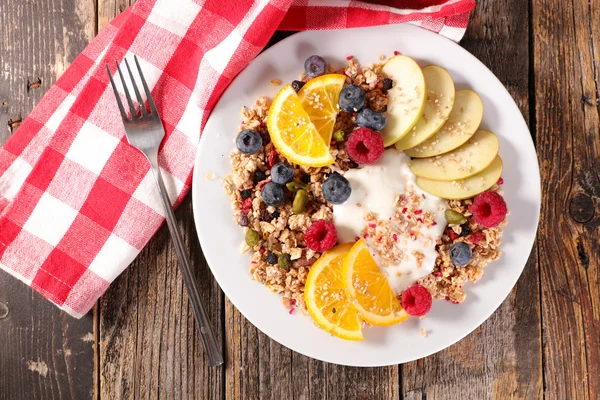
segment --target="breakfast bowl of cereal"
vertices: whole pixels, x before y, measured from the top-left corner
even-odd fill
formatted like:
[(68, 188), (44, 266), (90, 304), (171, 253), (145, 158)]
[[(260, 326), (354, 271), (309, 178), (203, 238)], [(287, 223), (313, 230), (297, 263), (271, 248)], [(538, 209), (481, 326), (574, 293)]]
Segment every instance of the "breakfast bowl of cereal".
[(205, 127), (196, 162), (193, 185), (194, 213), (200, 242), (210, 268), (225, 294), (247, 319), (273, 339), (298, 352), (324, 361), (357, 366), (391, 365), (423, 357), (452, 345), (481, 324), (501, 303), (513, 287), (525, 265), (535, 238), (540, 202), (539, 168), (529, 131), (511, 96), (492, 73), (471, 55), (451, 41), (412, 26), (388, 26), (337, 31), (309, 32), (294, 35), (261, 54), (236, 78), (220, 100)]

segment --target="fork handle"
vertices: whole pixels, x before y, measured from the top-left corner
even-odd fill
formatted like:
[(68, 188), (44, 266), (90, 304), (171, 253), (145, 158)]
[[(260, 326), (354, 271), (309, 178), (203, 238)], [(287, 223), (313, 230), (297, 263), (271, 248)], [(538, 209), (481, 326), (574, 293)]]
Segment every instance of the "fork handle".
[(205, 310), (202, 304), (198, 286), (192, 272), (191, 262), (187, 253), (184, 247), (180, 232), (175, 221), (176, 221), (168, 195), (158, 166), (157, 157), (148, 157), (152, 168), (153, 174), (159, 190), (160, 197), (163, 203), (165, 210), (167, 224), (174, 244), (180, 267), (183, 279), (187, 288), (189, 298), (195, 318), (200, 330), (200, 336), (208, 361), (210, 367), (215, 367), (224, 363), (221, 349), (218, 345)]

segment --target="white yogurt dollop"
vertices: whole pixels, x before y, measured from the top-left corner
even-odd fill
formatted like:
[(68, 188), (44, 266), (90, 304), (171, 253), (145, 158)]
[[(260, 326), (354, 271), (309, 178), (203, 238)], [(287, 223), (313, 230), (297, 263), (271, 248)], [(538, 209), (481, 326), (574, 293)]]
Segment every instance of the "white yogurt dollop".
[[(377, 263), (387, 277), (391, 287), (395, 293), (399, 293), (419, 279), (432, 272), (437, 255), (435, 248), (436, 242), (442, 235), (446, 224), (444, 213), (448, 207), (445, 200), (422, 191), (415, 183), (415, 177), (409, 169), (408, 163), (411, 159), (396, 149), (387, 149), (375, 164), (358, 169), (353, 169), (345, 172), (344, 177), (349, 181), (352, 188), (351, 197), (344, 203), (333, 207), (334, 221), (338, 234), (339, 243), (355, 241), (357, 237), (362, 237), (362, 232), (368, 224), (364, 216), (370, 212), (377, 214), (377, 220), (391, 220), (398, 209), (397, 201), (398, 197), (410, 191), (420, 198), (418, 215), (403, 215), (394, 222), (401, 232), (394, 236), (394, 244), (403, 254), (402, 260), (390, 265), (384, 266), (376, 250), (376, 245), (371, 238), (365, 238)], [(413, 222), (428, 211), (435, 222), (431, 224), (420, 224), (414, 229), (403, 229), (409, 222), (405, 218), (410, 217)]]

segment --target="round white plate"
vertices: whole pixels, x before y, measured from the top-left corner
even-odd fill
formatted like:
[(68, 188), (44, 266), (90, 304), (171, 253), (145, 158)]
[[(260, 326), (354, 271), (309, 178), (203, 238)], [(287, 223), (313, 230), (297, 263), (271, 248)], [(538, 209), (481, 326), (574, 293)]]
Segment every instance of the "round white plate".
[[(482, 323), (497, 309), (516, 283), (528, 259), (537, 230), (540, 204), (540, 177), (536, 154), (530, 134), (518, 107), (501, 83), (482, 63), (461, 47), (448, 39), (411, 25), (398, 25), (330, 31), (312, 31), (296, 34), (275, 45), (257, 57), (233, 82), (219, 101), (205, 127), (196, 160), (193, 184), (193, 201), (195, 220), (202, 249), (214, 276), (229, 299), (250, 322), (274, 340), (295, 351), (317, 359), (338, 364), (357, 366), (379, 366), (403, 363), (427, 356), (451, 345), (466, 336)], [(270, 83), (271, 78), (291, 83), (303, 69), (303, 61), (312, 54), (318, 54), (338, 66), (346, 65), (346, 56), (353, 55), (363, 64), (376, 63), (380, 54), (392, 55), (395, 50), (414, 58), (423, 66), (437, 64), (447, 69), (454, 79), (457, 89), (470, 88), (478, 92), (484, 103), (484, 117), (481, 127), (495, 132), (500, 140), (500, 153), (504, 162), (504, 193), (510, 211), (509, 222), (504, 232), (501, 258), (488, 266), (482, 279), (476, 284), (466, 286), (467, 300), (458, 306), (445, 301), (436, 301), (425, 319), (411, 318), (404, 323), (390, 327), (371, 327), (364, 329), (364, 342), (352, 342), (341, 340), (316, 327), (309, 316), (296, 312), (292, 315), (283, 307), (279, 296), (271, 293), (265, 286), (252, 280), (249, 274), (250, 258), (248, 254), (240, 254), (240, 244), (243, 240), (242, 229), (233, 221), (230, 200), (224, 191), (222, 179), (206, 180), (205, 175), (211, 171), (220, 179), (230, 172), (229, 152), (234, 148), (234, 138), (241, 120), (240, 113), (242, 106), (251, 106), (260, 95), (273, 97), (279, 88)], [(427, 329), (427, 337), (420, 336), (420, 329)]]

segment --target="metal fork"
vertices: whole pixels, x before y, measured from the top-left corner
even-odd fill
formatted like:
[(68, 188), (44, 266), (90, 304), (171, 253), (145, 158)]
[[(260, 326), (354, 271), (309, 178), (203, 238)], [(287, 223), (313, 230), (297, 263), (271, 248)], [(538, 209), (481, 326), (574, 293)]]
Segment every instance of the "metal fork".
[(121, 100), (108, 64), (106, 66), (123, 121), (129, 143), (143, 153), (149, 161), (165, 211), (167, 224), (174, 244), (183, 278), (187, 288), (188, 294), (196, 320), (200, 330), (200, 335), (210, 366), (214, 367), (224, 363), (221, 350), (217, 343), (199, 295), (199, 289), (193, 275), (190, 259), (184, 248), (183, 243), (162, 177), (158, 163), (158, 149), (165, 135), (165, 131), (152, 96), (139, 64), (137, 57), (134, 57), (138, 72), (149, 103), (150, 112), (147, 110), (127, 60), (125, 62), (140, 109), (138, 114), (129, 92), (125, 78), (117, 61), (117, 67), (123, 86), (131, 114), (131, 119), (127, 114)]

